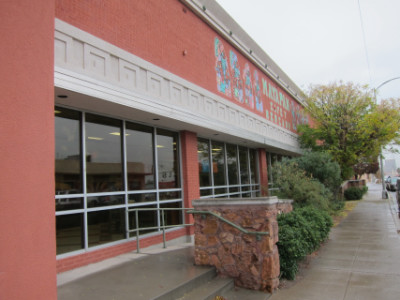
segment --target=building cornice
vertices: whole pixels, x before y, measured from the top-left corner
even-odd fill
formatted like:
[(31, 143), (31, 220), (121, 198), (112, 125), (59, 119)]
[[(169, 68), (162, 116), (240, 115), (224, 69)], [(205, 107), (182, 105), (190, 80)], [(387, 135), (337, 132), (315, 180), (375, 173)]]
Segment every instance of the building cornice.
[(179, 0), (185, 5), (219, 34), (225, 39), (243, 55), (296, 100), (304, 106), (304, 102), (301, 96), (302, 92), (301, 90), (288, 76), (242, 28), (234, 20), (215, 0)]

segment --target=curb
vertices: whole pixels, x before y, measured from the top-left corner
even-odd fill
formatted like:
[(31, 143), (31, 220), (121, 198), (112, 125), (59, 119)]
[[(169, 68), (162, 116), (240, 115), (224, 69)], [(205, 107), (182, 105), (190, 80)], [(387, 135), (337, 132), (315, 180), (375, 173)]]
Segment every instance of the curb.
[(387, 202), (389, 207), (389, 209), (393, 218), (394, 223), (396, 228), (396, 232), (399, 233), (400, 233), (400, 218), (399, 220), (400, 214), (398, 204), (397, 205), (396, 198), (395, 200), (391, 193), (388, 193), (388, 198)]

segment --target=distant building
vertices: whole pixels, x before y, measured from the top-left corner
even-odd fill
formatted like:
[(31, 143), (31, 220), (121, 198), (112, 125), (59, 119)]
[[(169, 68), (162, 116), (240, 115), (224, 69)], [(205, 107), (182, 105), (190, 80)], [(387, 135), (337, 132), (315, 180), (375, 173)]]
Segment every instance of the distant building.
[(385, 159), (384, 162), (384, 175), (387, 176), (393, 176), (397, 175), (397, 171), (396, 160), (394, 159)]

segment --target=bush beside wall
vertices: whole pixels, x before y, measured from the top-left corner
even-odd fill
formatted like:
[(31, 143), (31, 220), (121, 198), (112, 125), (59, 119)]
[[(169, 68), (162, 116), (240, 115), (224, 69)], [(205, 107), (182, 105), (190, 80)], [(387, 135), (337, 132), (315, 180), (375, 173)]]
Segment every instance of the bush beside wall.
[(362, 199), (363, 195), (368, 191), (368, 188), (365, 186), (361, 187), (363, 188), (355, 187), (350, 187), (344, 191), (344, 196), (346, 200), (358, 200)]
[(319, 248), (322, 242), (326, 240), (329, 234), (330, 229), (333, 224), (332, 219), (327, 212), (311, 207), (303, 207), (286, 214), (282, 214), (278, 216), (279, 234), (279, 242), (277, 243), (280, 257), (280, 274), (281, 278), (285, 278), (291, 280), (295, 279), (298, 269), (298, 264), (306, 255), (310, 254)]

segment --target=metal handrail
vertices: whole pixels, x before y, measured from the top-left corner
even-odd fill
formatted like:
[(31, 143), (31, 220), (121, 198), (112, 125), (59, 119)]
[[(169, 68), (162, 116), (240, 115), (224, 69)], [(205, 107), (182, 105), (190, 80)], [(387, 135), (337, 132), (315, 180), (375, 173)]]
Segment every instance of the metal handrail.
[[(135, 212), (135, 216), (136, 220), (135, 225), (136, 225), (136, 229), (129, 229), (128, 227), (128, 233), (135, 232), (136, 232), (136, 237), (137, 253), (140, 253), (139, 232), (141, 230), (146, 230), (157, 229), (162, 228), (163, 236), (163, 248), (166, 248), (166, 235), (165, 230), (168, 228), (180, 227), (185, 226), (191, 226), (195, 225), (191, 223), (187, 224), (185, 223), (173, 225), (165, 225), (165, 220), (163, 211), (166, 210), (174, 210), (181, 211), (190, 210), (190, 208), (132, 208), (127, 210), (128, 214), (130, 212)], [(150, 227), (144, 227), (140, 228), (139, 223), (139, 214), (138, 216), (139, 211), (161, 211), (162, 220), (161, 225), (162, 226)], [(128, 221), (128, 225), (129, 227), (129, 223)]]
[(258, 231), (251, 231), (247, 230), (240, 226), (224, 218), (218, 214), (211, 211), (205, 211), (191, 210), (186, 213), (195, 214), (204, 214), (202, 215), (208, 214), (213, 216), (230, 225), (240, 231), (246, 234), (251, 234), (256, 235), (257, 240), (259, 240), (261, 235), (269, 235), (269, 233), (268, 231), (264, 232)]
[[(258, 231), (251, 231), (247, 230), (240, 226), (224, 218), (218, 214), (210, 211), (205, 211), (195, 210), (191, 208), (132, 208), (127, 210), (127, 212), (135, 212), (136, 221), (135, 221), (136, 229), (128, 229), (128, 233), (136, 232), (136, 237), (137, 253), (140, 253), (139, 230), (145, 230), (158, 229), (161, 227), (163, 232), (163, 248), (166, 248), (166, 235), (165, 230), (168, 228), (180, 227), (185, 226), (191, 226), (195, 225), (191, 223), (187, 224), (185, 223), (173, 225), (165, 225), (165, 220), (163, 211), (167, 210), (171, 210), (186, 211), (187, 214), (201, 214), (205, 217), (206, 213), (207, 214), (211, 215), (228, 224), (238, 230), (246, 234), (252, 235), (256, 235), (256, 239), (260, 240), (262, 235), (269, 235), (268, 231), (264, 232)], [(139, 211), (161, 211), (161, 226), (146, 227), (140, 228), (139, 223)], [(128, 224), (129, 227), (129, 221)]]

